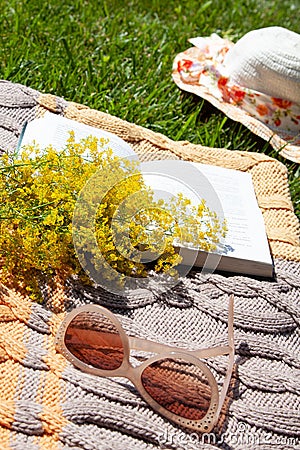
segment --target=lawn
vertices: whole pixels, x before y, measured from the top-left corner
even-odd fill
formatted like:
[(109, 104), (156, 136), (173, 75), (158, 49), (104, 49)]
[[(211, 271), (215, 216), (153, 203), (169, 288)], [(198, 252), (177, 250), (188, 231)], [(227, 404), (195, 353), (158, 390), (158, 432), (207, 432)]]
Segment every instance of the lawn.
[(251, 29), (274, 25), (281, 25), (300, 33), (299, 12), (299, 1), (251, 0), (205, 1), (193, 0), (177, 2), (162, 0), (124, 1), (68, 0), (51, 0), (47, 2), (36, 0), (2, 0), (0, 64), (1, 78), (24, 84), (43, 92), (56, 94), (68, 100), (79, 102), (164, 134), (175, 140), (188, 140), (202, 145), (263, 152), (280, 160), (288, 167), (291, 193), (296, 213), (300, 218), (300, 166), (287, 161), (276, 154), (271, 146), (250, 133), (245, 127), (228, 119), (224, 115), (202, 100), (181, 92), (171, 80), (172, 62), (176, 54), (189, 47), (188, 37), (203, 36), (216, 32), (235, 41)]

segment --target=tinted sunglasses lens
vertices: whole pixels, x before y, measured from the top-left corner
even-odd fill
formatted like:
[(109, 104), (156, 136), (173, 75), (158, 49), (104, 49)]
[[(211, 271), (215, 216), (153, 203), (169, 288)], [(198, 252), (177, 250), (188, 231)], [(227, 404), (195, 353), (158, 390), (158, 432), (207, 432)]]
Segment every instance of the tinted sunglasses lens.
[(169, 411), (181, 417), (192, 420), (200, 420), (205, 416), (210, 406), (211, 396), (211, 388), (206, 376), (200, 368), (184, 360), (167, 358), (154, 362), (145, 368), (142, 374), (142, 384), (149, 395), (160, 405)]
[(99, 312), (88, 312), (80, 312), (71, 322), (67, 328), (64, 339), (65, 345), (70, 352), (78, 359), (82, 362), (93, 367), (105, 370), (114, 370), (120, 367), (122, 363), (124, 354), (123, 344), (118, 329), (107, 316)]

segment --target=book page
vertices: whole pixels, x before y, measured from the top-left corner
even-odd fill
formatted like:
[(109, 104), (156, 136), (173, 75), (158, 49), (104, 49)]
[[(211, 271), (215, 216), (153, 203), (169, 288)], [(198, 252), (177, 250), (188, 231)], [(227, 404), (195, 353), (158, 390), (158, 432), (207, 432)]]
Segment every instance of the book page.
[(263, 217), (258, 205), (255, 193), (251, 175), (247, 173), (238, 171), (211, 166), (207, 167), (202, 165), (198, 165), (198, 169), (202, 171), (214, 188), (216, 193), (219, 198), (223, 208), (225, 218), (227, 222), (228, 231), (225, 239), (225, 243), (227, 247), (226, 255), (242, 259), (272, 263)]
[[(62, 150), (65, 146), (71, 130), (74, 131), (76, 142), (91, 135), (100, 138), (108, 139), (108, 143), (104, 145), (104, 148), (111, 148), (114, 154), (123, 158), (138, 159), (136, 154), (130, 146), (124, 140), (113, 134), (103, 130), (87, 125), (78, 122), (58, 115), (47, 112), (44, 117), (36, 119), (27, 123), (24, 133), (19, 142), (19, 147), (32, 144), (33, 142), (39, 145), (41, 149), (51, 145), (57, 150)], [(83, 156), (88, 158), (89, 154), (84, 154)]]
[[(257, 261), (272, 264), (272, 260), (267, 239), (263, 217), (257, 202), (251, 175), (247, 173), (215, 166), (180, 161), (180, 163), (190, 164), (197, 170), (190, 176), (190, 184), (187, 177), (184, 183), (180, 178), (166, 176), (159, 172), (159, 165), (156, 173), (144, 174), (145, 183), (156, 191), (165, 201), (169, 193), (177, 196), (180, 192), (191, 200), (192, 204), (197, 205), (203, 197), (208, 207), (217, 213), (220, 220), (226, 219), (228, 231), (221, 248), (218, 252), (229, 257)], [(189, 167), (181, 165), (181, 170), (189, 171)], [(168, 161), (169, 166), (176, 161)]]

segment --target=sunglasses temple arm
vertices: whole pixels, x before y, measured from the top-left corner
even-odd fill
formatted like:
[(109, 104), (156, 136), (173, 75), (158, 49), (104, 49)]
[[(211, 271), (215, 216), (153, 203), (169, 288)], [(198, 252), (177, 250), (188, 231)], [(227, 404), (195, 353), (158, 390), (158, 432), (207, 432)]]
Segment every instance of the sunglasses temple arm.
[(229, 354), (229, 362), (223, 385), (221, 390), (218, 407), (216, 415), (217, 419), (218, 418), (223, 405), (225, 400), (229, 385), (233, 370), (234, 362), (234, 342), (233, 321), (234, 299), (233, 295), (231, 295), (229, 301), (228, 324), (228, 338), (230, 351)]
[(194, 350), (190, 350), (156, 342), (141, 338), (133, 337), (129, 337), (130, 348), (147, 352), (161, 354), (166, 353), (171, 351), (178, 352), (178, 351), (190, 354), (199, 358), (206, 358), (224, 355), (229, 354), (231, 350), (231, 346), (218, 346), (211, 348), (207, 348)]
[(161, 354), (166, 352), (173, 351), (181, 351), (186, 353), (191, 354), (199, 358), (206, 358), (224, 355), (234, 353), (233, 326), (233, 295), (231, 295), (229, 301), (228, 326), (228, 337), (229, 345), (225, 346), (217, 346), (212, 348), (208, 348), (193, 350), (189, 350), (172, 346), (167, 345), (141, 338), (135, 337), (129, 337), (130, 347), (135, 349), (153, 353)]

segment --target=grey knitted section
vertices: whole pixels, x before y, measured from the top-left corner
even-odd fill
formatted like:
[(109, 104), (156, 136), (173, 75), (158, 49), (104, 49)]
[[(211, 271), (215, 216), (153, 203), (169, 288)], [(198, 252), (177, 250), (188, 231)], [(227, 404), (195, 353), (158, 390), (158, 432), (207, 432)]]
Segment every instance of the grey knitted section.
[[(262, 448), (281, 443), (292, 448), (300, 447), (300, 359), (299, 354), (300, 332), (297, 324), (299, 319), (300, 281), (298, 264), (284, 261), (276, 261), (277, 283), (256, 281), (246, 277), (227, 277), (217, 274), (205, 276), (195, 272), (184, 279), (172, 292), (157, 297), (154, 291), (147, 295), (128, 298), (115, 298), (114, 311), (119, 312), (123, 326), (129, 334), (191, 348), (226, 343), (227, 299), (229, 293), (235, 292), (235, 338), (237, 350), (236, 369), (231, 392), (228, 393), (229, 411), (223, 427), (215, 437), (220, 448), (253, 448), (254, 442)], [(136, 422), (143, 428), (143, 419), (134, 412), (135, 421), (127, 424), (123, 409), (119, 410), (119, 404), (141, 411), (142, 400), (137, 400), (131, 389), (124, 397), (124, 383), (103, 379), (99, 381), (86, 375), (74, 377), (75, 369), (70, 368), (64, 375), (65, 380), (75, 383), (77, 392), (85, 387), (91, 397), (101, 397), (113, 404), (120, 421), (115, 424), (120, 430), (126, 422), (126, 431), (137, 435)], [(70, 308), (88, 302), (97, 303), (107, 306), (111, 303), (109, 295), (100, 289), (84, 288), (70, 282)], [(154, 424), (155, 433), (163, 426), (164, 420), (158, 417), (145, 405), (145, 423), (142, 435), (151, 442), (151, 430)], [(208, 362), (220, 385), (226, 370), (226, 356)], [(110, 425), (106, 407), (102, 406), (97, 421)], [(190, 442), (187, 434), (185, 442), (191, 448), (199, 448), (200, 438), (196, 444)], [(176, 443), (176, 428), (168, 425), (170, 435)], [(88, 422), (97, 416), (87, 411), (83, 415)], [(77, 397), (71, 388), (70, 398)], [(82, 420), (79, 415), (75, 421)], [(237, 443), (232, 446), (230, 440)]]
[[(200, 276), (195, 272), (181, 281), (180, 295), (174, 292), (160, 296), (153, 292), (148, 295), (115, 298), (115, 306), (109, 308), (115, 311), (128, 334), (191, 349), (200, 347), (226, 343), (228, 292), (235, 291), (237, 319), (235, 323), (236, 356), (234, 373), (220, 422), (213, 432), (208, 435), (189, 433), (175, 426), (154, 412), (142, 399), (128, 380), (115, 378), (102, 378), (83, 373), (69, 364), (61, 375), (61, 408), (68, 423), (60, 433), (61, 448), (100, 449), (146, 449), (161, 448), (184, 449), (210, 449), (217, 447), (223, 449), (300, 449), (300, 365), (299, 350), (300, 334), (298, 326), (283, 328), (264, 326), (261, 314), (253, 315), (249, 329), (249, 321), (237, 320), (245, 309), (249, 315), (248, 298), (251, 305), (255, 297), (259, 311), (262, 305), (267, 318), (276, 313), (274, 302), (265, 299), (264, 289), (257, 291), (257, 285), (245, 277), (227, 277), (220, 275)], [(41, 375), (52, 369), (45, 362), (41, 341), (50, 339), (48, 328), (44, 326), (37, 328), (36, 321), (29, 319), (25, 345), (28, 352), (23, 362), (22, 386), (17, 393), (18, 400), (13, 429), (18, 436), (39, 435), (42, 431), (40, 414), (41, 410), (37, 393)], [(296, 307), (299, 300), (299, 269), (296, 263), (276, 260), (276, 270), (278, 274), (278, 294), (270, 294), (275, 285), (269, 282), (268, 296), (277, 298), (277, 312), (286, 311), (287, 301)], [(69, 308), (92, 302), (108, 306), (112, 296), (98, 288), (85, 288), (69, 280), (68, 290)], [(217, 357), (206, 361), (221, 388), (227, 364), (227, 357)], [(45, 306), (35, 305), (32, 315), (40, 318), (40, 322), (46, 324), (49, 319), (49, 312)], [(56, 411), (49, 406), (48, 416), (55, 417)], [(284, 313), (294, 321), (296, 314)], [(287, 278), (294, 281), (287, 285)], [(49, 346), (50, 357), (53, 351)], [(262, 282), (266, 289), (268, 283)]]
[(35, 444), (34, 443), (35, 437), (33, 436), (27, 436), (23, 434), (17, 433), (16, 432), (14, 442), (11, 443), (11, 449), (16, 450), (25, 450), (23, 449), (30, 450), (39, 450), (39, 446)]
[[(53, 424), (62, 423), (61, 414), (66, 422), (58, 434), (56, 448), (66, 450), (107, 450), (114, 449), (151, 450), (155, 448), (211, 450), (215, 448), (241, 450), (300, 449), (300, 264), (291, 261), (275, 260), (276, 281), (260, 281), (251, 277), (214, 274), (205, 275), (197, 270), (191, 272), (171, 291), (162, 293), (151, 290), (142, 290), (126, 297), (119, 297), (105, 291), (99, 287), (83, 286), (73, 279), (69, 279), (66, 286), (68, 311), (82, 304), (94, 303), (104, 305), (117, 314), (127, 334), (192, 349), (227, 344), (228, 296), (233, 293), (235, 297), (235, 317), (234, 322), (236, 353), (234, 372), (218, 425), (209, 435), (191, 433), (172, 424), (150, 408), (126, 378), (102, 378), (83, 373), (68, 363), (61, 373), (58, 368), (58, 357), (53, 346), (53, 330), (51, 306), (51, 293), (48, 286), (44, 291), (44, 305), (32, 304), (30, 317), (25, 320), (14, 303), (13, 312), (19, 323), (27, 322), (22, 344), (26, 350), (24, 358), (14, 354), (14, 364), (20, 364), (20, 369), (14, 401), (15, 408), (10, 437), (10, 448), (34, 450), (42, 448), (39, 438), (45, 435), (45, 416)], [(0, 148), (7, 150), (15, 148), (23, 122), (34, 117), (37, 111), (39, 93), (23, 86), (0, 82)], [(227, 356), (206, 360), (221, 390), (227, 366)], [(50, 374), (59, 386), (59, 405), (42, 399), (45, 380)], [(57, 99), (56, 110), (62, 114), (67, 102)], [(7, 335), (8, 341), (13, 341), (15, 332), (11, 328)]]
[(25, 122), (34, 119), (36, 115), (37, 99), (40, 94), (39, 92), (21, 85), (15, 84), (5, 81), (0, 81), (0, 152), (10, 152), (14, 151), (17, 145), (19, 137)]

